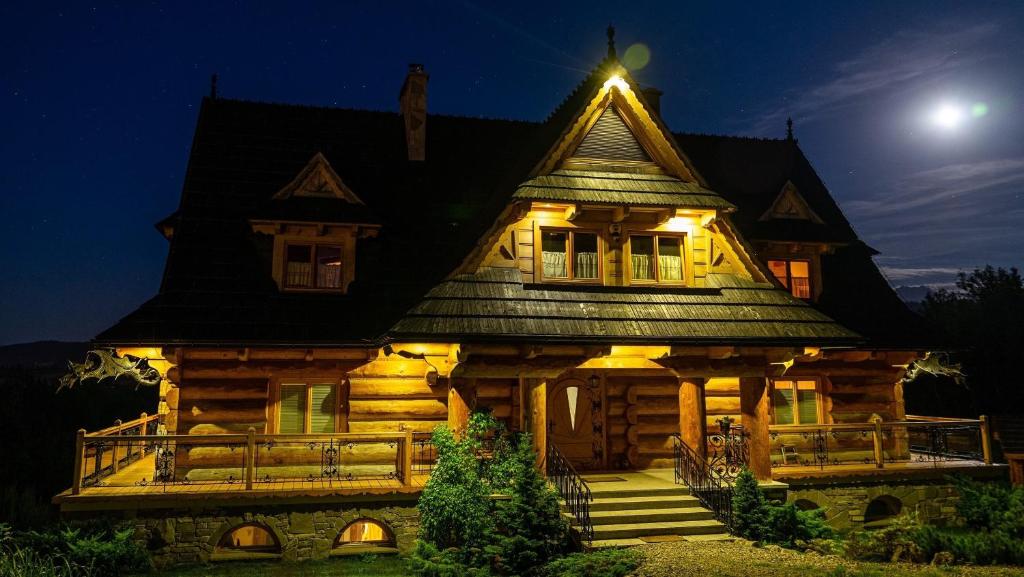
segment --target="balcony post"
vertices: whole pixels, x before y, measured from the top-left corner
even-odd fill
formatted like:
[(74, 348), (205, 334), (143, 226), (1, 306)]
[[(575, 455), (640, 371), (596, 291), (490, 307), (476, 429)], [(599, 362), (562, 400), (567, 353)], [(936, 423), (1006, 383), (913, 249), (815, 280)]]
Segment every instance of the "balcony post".
[(880, 416), (876, 415), (872, 417), (871, 421), (873, 425), (873, 450), (875, 463), (877, 468), (884, 468), (883, 435), (882, 424), (883, 420)]
[(758, 480), (771, 480), (771, 465), (769, 428), (769, 388), (765, 377), (741, 377), (740, 382), (740, 402), (742, 425), (745, 431), (749, 433), (749, 450), (750, 454), (748, 466), (751, 471)]
[[(119, 456), (120, 443), (115, 440), (113, 445), (112, 456), (112, 474), (116, 474), (119, 470)], [(114, 422), (116, 429), (115, 436), (121, 436), (123, 423), (119, 418)]]
[(404, 486), (409, 488), (412, 484), (413, 456), (413, 435), (411, 430), (406, 430), (403, 442), (403, 461), (402, 465), (403, 469), (402, 476)]
[(255, 453), (256, 448), (255, 443), (255, 427), (249, 427), (247, 431), (247, 447), (245, 457), (245, 478), (246, 490), (252, 490), (253, 488)]
[(86, 429), (79, 429), (76, 433), (74, 464), (74, 470), (72, 488), (72, 494), (76, 495), (80, 494), (81, 490), (83, 471), (85, 446), (84, 445)]
[(979, 422), (982, 450), (984, 463), (987, 465), (992, 465), (991, 439), (990, 432), (990, 427), (987, 415), (981, 415), (979, 418), (980, 424)]
[(707, 454), (705, 395), (704, 379), (684, 377), (679, 379), (678, 401), (679, 405), (679, 431), (681, 439), (693, 450), (705, 459)]

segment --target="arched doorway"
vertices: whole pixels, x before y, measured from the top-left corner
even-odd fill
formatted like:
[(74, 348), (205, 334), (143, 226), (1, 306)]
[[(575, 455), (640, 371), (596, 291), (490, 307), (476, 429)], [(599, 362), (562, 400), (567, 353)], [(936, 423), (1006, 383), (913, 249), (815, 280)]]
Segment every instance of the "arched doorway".
[(590, 386), (587, 381), (579, 378), (567, 378), (554, 384), (549, 393), (547, 408), (547, 426), (549, 439), (578, 470), (592, 470), (600, 468), (602, 463), (602, 452), (600, 438), (601, 405), (599, 388)]

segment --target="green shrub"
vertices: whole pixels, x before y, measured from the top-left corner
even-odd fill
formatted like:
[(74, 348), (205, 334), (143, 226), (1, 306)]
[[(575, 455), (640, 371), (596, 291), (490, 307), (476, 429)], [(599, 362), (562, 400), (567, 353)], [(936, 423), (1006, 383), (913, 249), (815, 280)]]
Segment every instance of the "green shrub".
[(479, 475), (476, 457), (469, 443), (457, 440), (451, 431), (441, 425), (434, 431), (432, 439), (438, 455), (436, 464), (418, 502), (421, 536), (425, 541), (441, 550), (453, 548), (468, 549), (481, 548), (494, 528), (489, 508), (489, 489)]
[[(134, 531), (131, 527), (120, 529), (106, 521), (100, 520), (41, 531), (13, 532), (0, 527), (0, 548), (7, 551), (11, 557), (18, 556), (22, 563), (28, 563), (47, 574), (47, 571), (69, 571), (73, 574), (92, 574), (113, 576), (148, 571), (151, 567), (148, 555), (133, 539)], [(44, 560), (43, 565), (38, 565), (38, 560)]]
[(768, 531), (768, 513), (765, 495), (760, 489), (757, 481), (752, 472), (745, 468), (740, 471), (733, 485), (732, 507), (734, 530), (736, 535), (754, 541), (760, 541)]
[(590, 552), (572, 554), (553, 561), (544, 566), (542, 574), (546, 577), (622, 577), (633, 574), (641, 562), (641, 554), (635, 549), (606, 549)]
[(967, 527), (978, 530), (1003, 532), (1015, 537), (1024, 538), (1024, 487), (1011, 487), (1005, 483), (991, 482), (980, 483), (965, 477), (954, 477), (952, 479), (960, 496), (957, 506), (957, 512), (963, 519)]
[(536, 455), (532, 448), (529, 434), (521, 434), (512, 439), (506, 451), (496, 451), (495, 460), (501, 464), (497, 469), (509, 472), (507, 488), (510, 499), (495, 502), (495, 514), (498, 530), (495, 536), (495, 543), (486, 550), (494, 561), (494, 570), (503, 575), (531, 576), (538, 574), (543, 563), (561, 554), (568, 540), (568, 526), (561, 514), (559, 498), (535, 465)]
[(73, 565), (65, 558), (42, 555), (28, 548), (15, 547), (11, 548), (0, 549), (0, 577), (90, 577), (97, 573), (90, 568)]
[(907, 513), (899, 516), (888, 526), (876, 530), (854, 532), (848, 535), (844, 547), (847, 556), (855, 560), (886, 562), (918, 562), (929, 561), (932, 557), (931, 552), (921, 547), (919, 536), (922, 527), (916, 515)]
[(491, 574), (487, 565), (477, 566), (473, 558), (467, 559), (466, 552), (453, 548), (441, 550), (432, 544), (422, 540), (417, 540), (415, 549), (409, 559), (409, 568), (414, 574), (424, 577), (489, 577)]
[(756, 479), (749, 470), (743, 469), (738, 475), (733, 488), (733, 529), (736, 534), (747, 539), (775, 544), (790, 548), (806, 548), (808, 542), (835, 539), (835, 533), (825, 522), (823, 513), (819, 510), (801, 511), (793, 504), (786, 504), (769, 501), (760, 488)]

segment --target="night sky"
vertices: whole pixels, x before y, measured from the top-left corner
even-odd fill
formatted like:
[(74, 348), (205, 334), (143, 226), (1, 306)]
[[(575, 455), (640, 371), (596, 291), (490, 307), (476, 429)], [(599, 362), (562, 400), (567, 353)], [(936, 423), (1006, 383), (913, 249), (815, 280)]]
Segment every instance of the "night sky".
[(0, 5), (0, 213), (6, 218), (0, 230), (0, 345), (40, 339), (89, 339), (157, 292), (168, 244), (152, 226), (177, 206), (200, 101), (216, 71), (223, 97), (329, 106), (397, 110), (397, 96), (408, 62), (423, 62), (430, 74), (428, 110), (435, 113), (542, 120), (604, 55), (607, 23), (615, 23), (620, 55), (637, 42), (650, 48), (649, 64), (632, 72), (637, 81), (663, 89), (662, 115), (673, 130), (782, 138), (790, 114), (802, 147), (864, 240), (883, 254), (877, 259), (894, 285), (949, 285), (958, 270), (984, 265), (1019, 266), (1024, 239), (1024, 3), (926, 2), (774, 2), (768, 7), (720, 2), (517, 2), (317, 3), (163, 2), (87, 3), (5, 2)]

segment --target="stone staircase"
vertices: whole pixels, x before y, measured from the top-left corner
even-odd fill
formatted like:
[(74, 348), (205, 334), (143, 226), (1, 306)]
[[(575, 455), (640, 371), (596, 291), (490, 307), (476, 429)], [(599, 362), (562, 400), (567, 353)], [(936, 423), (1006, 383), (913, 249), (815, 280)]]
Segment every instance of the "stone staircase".
[(594, 530), (594, 539), (589, 548), (619, 547), (674, 540), (732, 540), (724, 526), (714, 518), (712, 513), (701, 505), (696, 497), (691, 496), (687, 487), (673, 484), (671, 471), (654, 470), (637, 472), (619, 472), (597, 475), (584, 475), (591, 489), (593, 500), (590, 507), (590, 515)]

